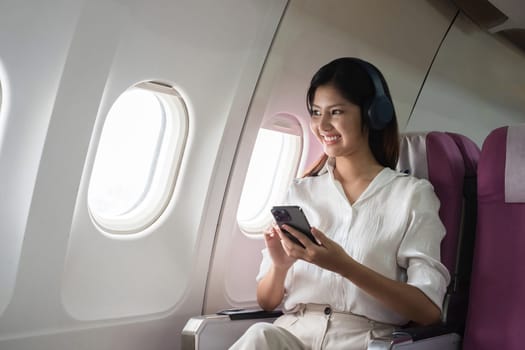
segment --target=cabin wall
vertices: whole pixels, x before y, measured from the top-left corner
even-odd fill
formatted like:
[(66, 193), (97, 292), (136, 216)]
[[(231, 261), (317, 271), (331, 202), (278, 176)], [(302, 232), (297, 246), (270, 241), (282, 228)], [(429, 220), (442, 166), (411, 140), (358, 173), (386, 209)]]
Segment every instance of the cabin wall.
[[(1, 194), (0, 263), (0, 349), (49, 349), (72, 348), (122, 349), (178, 349), (183, 325), (190, 316), (201, 313), (206, 277), (223, 191), (211, 192), (225, 186), (236, 143), (262, 66), (286, 3), (280, 0), (263, 1), (227, 0), (220, 3), (209, 1), (34, 1), (2, 1), (0, 16), (0, 62), (6, 77), (2, 82)], [(159, 220), (144, 232), (126, 237), (104, 234), (91, 219), (86, 204), (86, 193), (97, 144), (105, 117), (116, 98), (132, 85), (147, 80), (167, 82), (177, 88), (188, 106), (189, 132), (174, 195)]]
[(13, 295), (33, 192), (47, 131), (64, 67), (80, 10), (83, 1), (57, 1), (45, 3), (37, 2), (22, 4), (16, 1), (3, 1), (0, 13), (0, 76), (2, 87), (2, 104), (0, 108), (0, 174), (0, 196), (2, 200), (0, 214), (1, 229), (0, 262), (0, 315), (4, 312)]
[(512, 45), (507, 41), (483, 31), (467, 17), (461, 14), (454, 23), (435, 59), (407, 127), (407, 131), (437, 130), (458, 132), (467, 135), (480, 146), (490, 131), (500, 126), (516, 124), (525, 122), (525, 52)]

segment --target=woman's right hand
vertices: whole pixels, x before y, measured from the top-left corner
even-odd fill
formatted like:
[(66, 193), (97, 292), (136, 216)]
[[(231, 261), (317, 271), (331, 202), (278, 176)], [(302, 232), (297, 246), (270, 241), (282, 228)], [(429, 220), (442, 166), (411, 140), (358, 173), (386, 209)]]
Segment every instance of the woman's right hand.
[(271, 258), (275, 267), (281, 269), (288, 269), (294, 264), (297, 259), (292, 257), (288, 256), (282, 245), (279, 233), (280, 229), (277, 225), (274, 224), (266, 231), (264, 233), (265, 242), (269, 252)]

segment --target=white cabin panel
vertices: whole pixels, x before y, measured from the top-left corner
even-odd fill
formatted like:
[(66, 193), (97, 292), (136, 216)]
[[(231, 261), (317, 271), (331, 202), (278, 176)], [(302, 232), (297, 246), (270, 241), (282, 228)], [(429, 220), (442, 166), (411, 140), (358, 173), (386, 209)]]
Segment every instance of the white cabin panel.
[(436, 58), (415, 108), (407, 129), (411, 131), (436, 130), (463, 132), (480, 146), (489, 132), (500, 126), (517, 124), (525, 122), (525, 52), (512, 45), (504, 39), (486, 32), (481, 29), (464, 15), (460, 15), (447, 36)]
[[(0, 253), (0, 319), (11, 300), (14, 292), (28, 217), (39, 164), (50, 118), (54, 107), (55, 98), (77, 20), (83, 1), (70, 0), (30, 1), (4, 0), (0, 6), (0, 81), (2, 92), (0, 111), (0, 178)], [(0, 333), (3, 328), (0, 320)]]
[[(24, 108), (22, 93), (29, 87), (32, 110), (24, 112), (24, 127), (37, 123), (40, 143), (30, 144), (35, 156), (33, 183), (29, 181), (25, 217), (22, 207), (15, 207), (16, 215), (22, 215), (16, 227), (2, 225), (0, 246), (19, 256), (20, 263), (1, 275), (2, 289), (7, 280), (7, 294), (0, 294), (0, 307), (6, 307), (0, 318), (0, 349), (57, 349), (67, 343), (72, 348), (123, 349), (176, 349), (183, 325), (190, 316), (201, 313), (208, 266), (221, 203), (235, 149), (257, 80), (286, 4), (284, 0), (259, 1), (250, 0), (204, 1), (110, 1), (96, 0), (83, 3), (57, 2), (39, 11), (38, 1), (16, 1), (8, 9), (2, 4), (1, 18), (14, 16), (18, 23), (34, 23), (28, 33), (45, 33), (45, 23), (58, 23), (56, 31), (51, 31), (48, 46), (29, 36), (24, 37), (31, 45), (12, 44), (13, 56), (26, 58), (35, 66), (11, 69), (13, 58), (0, 53), (7, 76), (14, 81), (26, 70), (29, 77), (20, 83), (2, 82), (2, 88), (11, 99), (2, 148), (2, 163), (15, 170), (14, 155), (3, 151), (21, 145), (14, 139), (17, 134), (27, 140), (32, 134), (25, 135), (20, 122), (10, 114)], [(97, 144), (107, 111), (121, 93), (136, 83), (151, 80), (173, 85), (184, 98), (188, 111), (188, 136), (174, 194), (160, 218), (143, 232), (127, 237), (117, 237), (102, 233), (92, 222), (86, 207), (86, 193)], [(5, 19), (0, 27), (22, 35), (26, 32)], [(50, 56), (48, 65), (35, 60), (39, 50)], [(25, 199), (14, 188), (8, 198)], [(9, 170), (1, 174), (12, 180), (17, 173)], [(30, 80), (41, 71), (39, 86)], [(13, 214), (6, 207), (1, 218)], [(6, 181), (1, 186), (15, 186), (14, 181)], [(18, 236), (4, 238), (3, 231)], [(18, 154), (24, 162), (29, 158)], [(45, 13), (45, 20), (36, 21)]]

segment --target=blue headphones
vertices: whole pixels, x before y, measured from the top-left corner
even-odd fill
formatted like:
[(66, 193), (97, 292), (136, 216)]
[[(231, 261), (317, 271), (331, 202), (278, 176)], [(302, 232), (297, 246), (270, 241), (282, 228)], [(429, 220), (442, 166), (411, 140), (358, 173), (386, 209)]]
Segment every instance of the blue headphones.
[(383, 130), (393, 118), (394, 114), (394, 108), (392, 102), (385, 92), (382, 81), (376, 68), (372, 64), (357, 58), (353, 59), (365, 70), (372, 81), (375, 91), (374, 97), (365, 103), (362, 107), (365, 118), (368, 119), (370, 128), (377, 130)]

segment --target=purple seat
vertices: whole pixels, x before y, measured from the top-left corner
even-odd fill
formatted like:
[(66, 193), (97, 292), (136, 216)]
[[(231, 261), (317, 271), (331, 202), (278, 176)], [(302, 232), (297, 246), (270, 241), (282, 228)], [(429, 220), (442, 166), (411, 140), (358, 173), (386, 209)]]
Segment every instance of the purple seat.
[(478, 166), (478, 218), (467, 322), (465, 333), (464, 349), (502, 349), (515, 350), (525, 348), (521, 333), (525, 328), (525, 185), (525, 125), (499, 128), (490, 133), (484, 142)]
[(463, 208), (462, 227), (460, 232), (456, 265), (451, 285), (448, 292), (448, 302), (447, 313), (444, 318), (447, 324), (457, 332), (463, 334), (466, 318), (471, 271), (472, 267), (474, 243), (476, 234), (477, 214), (477, 168), (480, 155), (480, 149), (472, 140), (460, 134), (448, 132), (447, 133), (455, 142), (462, 155), (464, 163), (465, 175), (463, 185)]
[(402, 135), (398, 170), (408, 172), (416, 177), (429, 179), (441, 203), (440, 212), (440, 217), (446, 229), (446, 233), (441, 246), (441, 258), (451, 275), (451, 281), (445, 302), (443, 320), (449, 329), (458, 333), (462, 333), (466, 316), (467, 302), (476, 220), (476, 179), (477, 167), (480, 151), (476, 144), (465, 136), (458, 134), (432, 131), (427, 133), (409, 133)]
[(440, 217), (444, 224), (447, 232), (441, 247), (441, 253), (442, 261), (452, 275), (454, 274), (460, 233), (463, 199), (463, 185), (465, 174), (465, 169), (463, 157), (456, 143), (452, 137), (443, 132), (431, 132), (427, 133), (408, 133), (401, 135), (400, 156), (398, 164), (398, 170), (409, 173), (419, 178), (428, 179), (432, 184), (437, 195), (441, 202)]
[(465, 169), (465, 178), (475, 178), (477, 175), (477, 168), (479, 160), (480, 154), (480, 150), (478, 146), (471, 140), (463, 135), (455, 133), (450, 132), (446, 132), (455, 142), (459, 149), (463, 157)]

